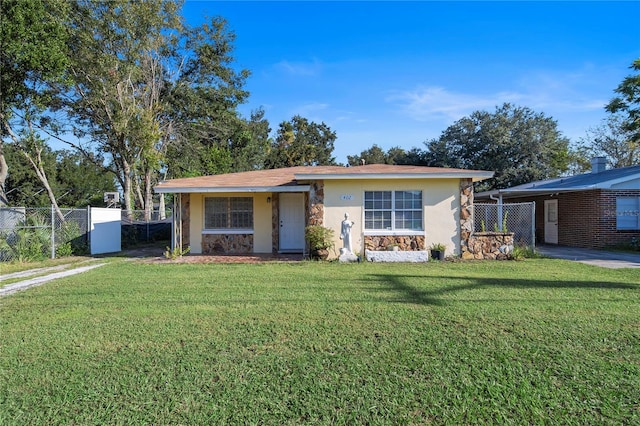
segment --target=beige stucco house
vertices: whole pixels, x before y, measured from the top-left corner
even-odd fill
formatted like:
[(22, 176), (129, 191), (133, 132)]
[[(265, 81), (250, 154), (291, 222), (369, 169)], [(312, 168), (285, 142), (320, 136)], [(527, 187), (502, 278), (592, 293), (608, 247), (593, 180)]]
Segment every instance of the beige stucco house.
[(342, 221), (347, 213), (354, 224), (351, 230), (351, 243), (354, 254), (363, 256), (366, 251), (385, 250), (388, 245), (395, 244), (405, 251), (424, 251), (433, 243), (445, 243), (447, 255), (460, 255), (461, 243), (467, 239), (473, 228), (470, 220), (473, 191), (472, 183), (492, 176), (493, 172), (444, 168), (371, 164), (354, 167), (330, 166), (307, 166), (168, 180), (157, 184), (156, 193), (175, 193), (174, 246), (189, 247), (192, 254), (303, 253), (307, 251), (304, 230), (307, 225), (322, 225), (335, 230), (335, 248), (329, 256), (336, 258), (343, 243), (339, 238)]

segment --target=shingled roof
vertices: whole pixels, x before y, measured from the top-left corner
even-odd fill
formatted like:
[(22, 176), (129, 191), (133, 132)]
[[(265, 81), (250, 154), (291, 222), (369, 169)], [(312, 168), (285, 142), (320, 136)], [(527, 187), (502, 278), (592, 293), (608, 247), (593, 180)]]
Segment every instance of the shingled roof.
[(482, 198), (491, 195), (519, 196), (554, 193), (582, 191), (596, 189), (609, 189), (630, 182), (636, 181), (634, 189), (640, 189), (640, 165), (611, 169), (597, 172), (593, 172), (567, 177), (563, 177), (537, 181), (532, 182), (499, 190), (489, 191), (476, 194), (475, 198)]
[(467, 178), (477, 181), (492, 177), (494, 173), (486, 171), (431, 167), (375, 164), (351, 167), (335, 166), (302, 166), (286, 168), (252, 171), (197, 177), (166, 180), (155, 186), (156, 193), (221, 192), (280, 192), (303, 191), (308, 190), (309, 180), (321, 180), (340, 179), (346, 180), (363, 179), (404, 179)]

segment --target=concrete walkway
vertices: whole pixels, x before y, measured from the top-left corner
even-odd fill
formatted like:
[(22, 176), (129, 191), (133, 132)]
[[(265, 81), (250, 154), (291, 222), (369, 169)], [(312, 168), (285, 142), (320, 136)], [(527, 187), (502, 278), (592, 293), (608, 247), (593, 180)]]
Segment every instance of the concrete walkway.
[[(78, 267), (74, 267), (70, 269), (41, 276), (13, 283), (0, 288), (0, 297), (4, 296), (39, 285), (52, 280), (78, 274), (105, 265), (105, 263), (99, 263)], [(2, 279), (8, 279), (26, 276), (58, 269), (61, 267), (53, 267), (51, 268), (41, 268), (37, 270), (25, 271), (13, 274), (4, 275)], [(65, 265), (61, 265), (63, 268)]]
[(564, 259), (602, 267), (615, 269), (620, 268), (640, 268), (640, 254), (621, 252), (588, 249), (560, 246), (546, 245), (536, 246), (536, 251), (541, 254), (548, 257)]

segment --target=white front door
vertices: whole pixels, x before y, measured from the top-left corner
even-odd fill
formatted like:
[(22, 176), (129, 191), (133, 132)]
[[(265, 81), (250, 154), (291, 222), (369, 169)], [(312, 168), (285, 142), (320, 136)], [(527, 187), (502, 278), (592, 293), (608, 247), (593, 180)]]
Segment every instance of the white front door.
[(551, 244), (558, 244), (558, 200), (544, 200), (544, 242)]
[(281, 193), (279, 196), (279, 252), (303, 252), (305, 246), (304, 231), (305, 224), (304, 205), (304, 194), (296, 193)]

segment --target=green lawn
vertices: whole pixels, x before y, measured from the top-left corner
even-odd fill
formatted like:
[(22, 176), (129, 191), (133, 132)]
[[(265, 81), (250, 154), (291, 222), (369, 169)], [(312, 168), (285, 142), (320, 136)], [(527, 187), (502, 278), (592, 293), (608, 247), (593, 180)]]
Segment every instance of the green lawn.
[(101, 268), (0, 299), (0, 425), (53, 424), (468, 424), (639, 424), (640, 416), (640, 270), (611, 270), (557, 260), (538, 259), (519, 262), (396, 264), (347, 264), (303, 262), (295, 264), (222, 265), (154, 264), (114, 262)]

